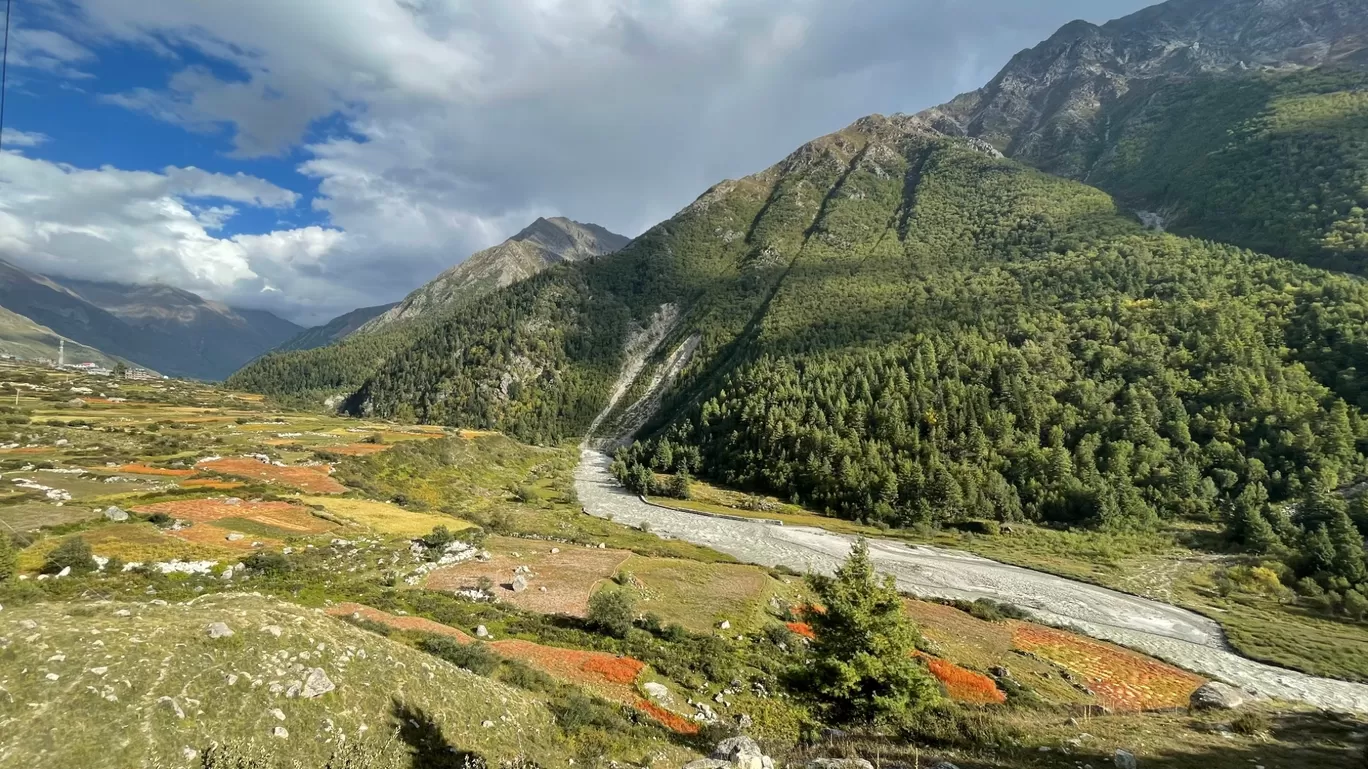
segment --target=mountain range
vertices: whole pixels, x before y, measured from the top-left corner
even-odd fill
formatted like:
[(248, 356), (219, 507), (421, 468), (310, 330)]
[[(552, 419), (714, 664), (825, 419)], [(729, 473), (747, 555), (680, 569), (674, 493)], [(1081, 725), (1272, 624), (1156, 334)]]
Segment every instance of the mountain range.
[[(412, 328), (400, 345), (371, 336), (361, 379), (309, 378), (317, 361), (259, 360), (232, 383), (277, 395), (351, 392), (343, 408), (358, 414), (500, 430), (536, 443), (589, 435), (604, 445), (635, 437), (616, 463), (620, 478), (644, 492), (657, 472), (696, 473), (838, 514), (897, 526), (981, 516), (1123, 529), (1148, 526), (1162, 516), (1210, 522), (1237, 508), (1252, 529), (1295, 532), (1278, 511), (1308, 494), (1368, 477), (1368, 395), (1357, 373), (1368, 367), (1368, 286), (1355, 276), (1368, 256), (1368, 90), (1361, 42), (1368, 32), (1367, 0), (1175, 0), (1105, 25), (1072, 22), (1039, 47), (1020, 53), (986, 88), (915, 116), (871, 116), (811, 142), (760, 174), (717, 184), (684, 209), (609, 256), (553, 266)], [(343, 363), (348, 343), (311, 352)]]
[(413, 343), (446, 317), (480, 299), (556, 265), (575, 263), (616, 252), (630, 240), (594, 224), (579, 223), (563, 217), (541, 218), (502, 243), (476, 253), (414, 291), (395, 305), (357, 310), (304, 333), (248, 365), (228, 380), (229, 386), (265, 392), (280, 397), (315, 403), (326, 400), (331, 402), (354, 391), (369, 378), (387, 357)]
[[(296, 334), (301, 328), (268, 312), (233, 308), (169, 286), (105, 283), (44, 276), (0, 259), (0, 307), (40, 328), (39, 336), (59, 335), (96, 351), (83, 355), (94, 363), (119, 358), (169, 375), (220, 380), (254, 357)], [(32, 330), (22, 323), (0, 330), (0, 346), (19, 344)]]

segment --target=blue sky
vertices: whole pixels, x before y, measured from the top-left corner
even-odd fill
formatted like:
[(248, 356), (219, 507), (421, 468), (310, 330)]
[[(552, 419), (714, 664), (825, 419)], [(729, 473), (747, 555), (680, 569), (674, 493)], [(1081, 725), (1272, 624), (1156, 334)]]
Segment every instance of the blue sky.
[(320, 322), (354, 307), (392, 301), (474, 252), (513, 234), (539, 215), (566, 215), (632, 236), (668, 217), (717, 181), (760, 171), (804, 142), (873, 112), (920, 111), (982, 84), (1016, 51), (1034, 44), (1074, 17), (1101, 22), (1144, 6), (1142, 0), (853, 0), (838, 5), (819, 0), (305, 0), (16, 0), (4, 155), (0, 156), (0, 256), (35, 270), (92, 279), (167, 282), (231, 304), (271, 310), (300, 323)]

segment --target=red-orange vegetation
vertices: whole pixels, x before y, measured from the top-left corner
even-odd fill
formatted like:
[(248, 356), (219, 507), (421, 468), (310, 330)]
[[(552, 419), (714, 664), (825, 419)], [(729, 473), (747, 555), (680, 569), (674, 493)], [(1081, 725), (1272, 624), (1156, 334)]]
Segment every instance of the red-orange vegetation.
[(696, 734), (699, 730), (697, 723), (644, 699), (638, 699), (634, 704), (635, 708), (645, 713), (668, 729), (680, 734)]
[(242, 457), (216, 459), (199, 463), (199, 468), (233, 476), (288, 486), (310, 493), (321, 494), (343, 493), (347, 488), (331, 477), (327, 469), (315, 466), (282, 466), (264, 463), (252, 458)]
[(1023, 622), (1013, 622), (1013, 640), (1018, 649), (1032, 652), (1077, 674), (1103, 705), (1115, 711), (1135, 711), (1180, 708), (1187, 705), (1190, 695), (1205, 682), (1203, 678), (1133, 651), (1064, 631)]
[(177, 484), (183, 488), (207, 489), (212, 490), (225, 490), (243, 487), (243, 483), (210, 478), (191, 478), (180, 482)]
[(785, 624), (789, 630), (797, 635), (801, 636), (810, 640), (816, 640), (816, 635), (810, 624), (803, 622), (789, 622)]
[(949, 696), (955, 701), (976, 704), (1000, 704), (1006, 701), (1006, 694), (998, 689), (993, 679), (985, 675), (959, 666), (947, 660), (919, 653), (927, 662), (930, 672), (944, 685)]

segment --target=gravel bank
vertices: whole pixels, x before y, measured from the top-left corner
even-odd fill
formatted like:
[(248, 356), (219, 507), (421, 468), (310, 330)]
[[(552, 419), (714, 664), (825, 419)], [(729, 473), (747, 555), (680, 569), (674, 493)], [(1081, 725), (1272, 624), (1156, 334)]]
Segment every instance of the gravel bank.
[[(1243, 687), (1259, 695), (1303, 702), (1332, 710), (1368, 712), (1368, 685), (1315, 677), (1255, 662), (1229, 651), (1218, 624), (1200, 615), (1166, 604), (1004, 564), (965, 553), (885, 540), (870, 540), (870, 553), (881, 571), (894, 575), (901, 589), (923, 596), (963, 599), (990, 598), (1024, 607), (1044, 622), (1070, 626), (1091, 636), (1125, 645), (1193, 671)], [(588, 513), (634, 526), (646, 522), (655, 533), (707, 546), (752, 563), (829, 573), (845, 558), (852, 541), (849, 537), (809, 527), (777, 526), (698, 515), (647, 505), (615, 484), (608, 471), (609, 457), (586, 446), (576, 473), (576, 492)]]

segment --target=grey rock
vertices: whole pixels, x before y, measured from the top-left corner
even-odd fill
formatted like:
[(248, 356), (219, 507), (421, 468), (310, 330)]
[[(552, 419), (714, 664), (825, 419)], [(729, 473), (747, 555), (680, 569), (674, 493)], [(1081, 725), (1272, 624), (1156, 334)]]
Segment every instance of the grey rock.
[(818, 758), (810, 760), (804, 764), (804, 769), (874, 769), (873, 765), (868, 760), (857, 758)]
[(527, 578), (523, 575), (520, 574), (515, 576), (511, 584), (512, 592), (519, 593), (525, 591), (528, 587), (528, 583)]
[(278, 625), (266, 625), (261, 628), (262, 632), (272, 635), (274, 637), (278, 638), (282, 635), (283, 629)]
[(940, 761), (932, 766), (931, 769), (959, 769), (959, 767), (952, 763), (948, 761)]
[(1218, 681), (1210, 681), (1196, 690), (1190, 697), (1190, 707), (1197, 710), (1230, 710), (1238, 708), (1246, 702), (1246, 694), (1240, 689)]
[(489, 633), (486, 626), (482, 625), (478, 625), (475, 631), (475, 635), (480, 638), (485, 638), (489, 636)]
[(704, 758), (696, 760), (684, 765), (681, 769), (732, 769), (732, 762), (709, 758)]
[(210, 638), (215, 639), (230, 637), (235, 634), (224, 622), (214, 622), (207, 626), (206, 630)]
[(670, 702), (672, 698), (668, 687), (658, 682), (648, 682), (642, 687), (649, 697), (656, 702), (664, 704)]
[(1113, 755), (1113, 759), (1116, 769), (1137, 769), (1138, 763), (1134, 754), (1127, 750), (1117, 748)]
[(231, 532), (226, 535), (226, 541), (239, 541), (245, 538), (245, 534), (238, 532)]
[(281, 726), (275, 726), (272, 731), (272, 736), (281, 739), (288, 739), (289, 733), (285, 727)]
[(336, 687), (322, 668), (312, 668), (305, 677), (302, 693), (304, 698), (315, 698), (334, 690)]
[(114, 522), (124, 522), (130, 519), (129, 513), (116, 506), (110, 506), (103, 511), (103, 517), (108, 520)]
[(181, 706), (174, 698), (167, 696), (163, 696), (158, 699), (158, 705), (162, 705), (174, 713), (177, 718), (181, 719), (185, 718), (185, 714)]

